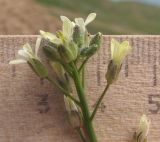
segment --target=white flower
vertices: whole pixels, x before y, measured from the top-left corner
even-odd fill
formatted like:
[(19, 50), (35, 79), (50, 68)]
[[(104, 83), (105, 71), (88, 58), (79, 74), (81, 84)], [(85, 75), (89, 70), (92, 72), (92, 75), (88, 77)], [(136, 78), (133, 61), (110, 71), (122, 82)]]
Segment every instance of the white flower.
[(62, 16), (60, 17), (63, 23), (62, 27), (62, 31), (63, 35), (64, 36), (66, 40), (70, 41), (72, 37), (73, 31), (73, 27), (74, 29), (75, 24), (66, 17), (64, 16)]
[(150, 122), (147, 117), (146, 115), (143, 115), (140, 120), (139, 127), (137, 131), (137, 136), (140, 136), (137, 138), (138, 142), (144, 142), (145, 139), (147, 139), (148, 132), (149, 130)]
[(19, 59), (13, 60), (8, 63), (11, 64), (16, 64), (25, 63), (31, 59), (38, 59), (39, 61), (38, 55), (38, 51), (40, 46), (41, 40), (41, 38), (37, 38), (35, 49), (34, 53), (31, 47), (28, 43), (23, 46), (23, 49), (21, 49), (18, 51), (18, 55), (19, 54), (21, 58)]
[(85, 32), (86, 30), (86, 26), (93, 21), (96, 17), (96, 13), (90, 13), (86, 19), (85, 22), (83, 18), (75, 18), (75, 24), (79, 26), (81, 31), (81, 32)]
[(93, 21), (96, 17), (96, 13), (90, 13), (86, 19), (85, 22), (85, 26), (86, 26)]
[(58, 45), (63, 44), (67, 42), (67, 43), (71, 41), (72, 40), (73, 40), (72, 38), (74, 30), (75, 25), (78, 25), (80, 29), (81, 33), (85, 34), (86, 28), (86, 26), (90, 23), (95, 19), (96, 15), (95, 13), (91, 13), (91, 15), (90, 13), (84, 22), (84, 19), (82, 18), (75, 18), (75, 22), (71, 21), (70, 19), (65, 16), (60, 16), (60, 18), (62, 22), (62, 37), (58, 37), (55, 35), (51, 33), (47, 32), (45, 32), (41, 30), (40, 31), (41, 36), (45, 39), (47, 39), (51, 42)]
[(131, 48), (128, 41), (123, 41), (125, 42), (120, 43), (114, 39), (112, 39), (111, 42), (111, 61), (109, 62), (108, 69), (106, 75), (107, 82), (110, 84), (115, 83), (113, 82), (117, 81), (119, 74), (121, 69), (122, 63), (127, 54), (130, 52)]
[(39, 76), (39, 77), (44, 78), (48, 76), (48, 72), (45, 67), (41, 62), (39, 58), (38, 57), (38, 51), (40, 46), (41, 40), (40, 36), (39, 38), (37, 38), (35, 49), (35, 51), (33, 51), (31, 47), (28, 43), (23, 46), (23, 49), (21, 49), (18, 51), (18, 55), (19, 54), (21, 58), (19, 59), (13, 60), (9, 62), (9, 64), (13, 64), (28, 63), (33, 71)]
[(53, 43), (58, 45), (62, 43), (62, 40), (60, 39), (55, 35), (51, 33), (42, 31), (41, 29), (40, 31), (40, 35), (41, 33), (42, 38), (46, 39)]
[(125, 42), (120, 43), (114, 39), (112, 39), (111, 42), (111, 57), (114, 63), (118, 65), (122, 65), (121, 64), (128, 53), (130, 52), (131, 48), (128, 41), (123, 41)]

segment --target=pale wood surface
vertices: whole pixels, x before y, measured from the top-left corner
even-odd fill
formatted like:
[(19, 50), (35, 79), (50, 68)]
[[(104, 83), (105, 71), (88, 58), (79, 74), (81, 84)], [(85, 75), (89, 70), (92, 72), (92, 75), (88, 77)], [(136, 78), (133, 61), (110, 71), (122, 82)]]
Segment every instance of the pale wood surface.
[[(80, 142), (79, 138), (69, 125), (66, 119), (66, 114), (62, 95), (46, 81), (41, 81), (30, 69), (26, 64), (13, 66), (7, 64), (9, 61), (17, 56), (17, 51), (24, 43), (28, 42), (34, 45), (35, 43), (36, 36), (0, 36), (0, 142)], [(98, 134), (99, 142), (130, 142), (133, 133), (138, 125), (139, 119), (142, 114), (146, 113), (151, 120), (151, 125), (149, 137), (149, 142), (159, 142), (160, 138), (160, 70), (160, 36), (113, 36), (117, 39), (122, 40), (126, 39), (129, 40), (133, 48), (132, 52), (125, 62), (122, 69), (118, 82), (112, 86), (106, 96), (95, 120), (95, 126)], [(103, 47), (98, 54), (93, 57), (88, 65), (86, 77), (87, 81), (88, 90), (87, 97), (92, 111), (95, 102), (106, 82), (104, 76), (110, 55), (109, 48), (111, 36), (105, 36)]]

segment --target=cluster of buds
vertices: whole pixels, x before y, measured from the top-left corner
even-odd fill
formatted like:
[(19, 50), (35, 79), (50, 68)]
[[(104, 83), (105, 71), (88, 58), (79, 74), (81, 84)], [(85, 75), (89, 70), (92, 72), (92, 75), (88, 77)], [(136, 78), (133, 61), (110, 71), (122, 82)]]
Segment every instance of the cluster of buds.
[(146, 115), (143, 115), (140, 120), (139, 127), (137, 131), (135, 133), (133, 138), (133, 142), (148, 142), (147, 138), (149, 130), (150, 122), (147, 117)]
[(41, 36), (49, 41), (49, 45), (48, 43), (44, 48), (44, 52), (46, 53), (47, 57), (50, 57), (50, 60), (55, 61), (57, 61), (61, 63), (69, 63), (78, 59), (76, 58), (84, 58), (82, 59), (92, 56), (98, 50), (101, 45), (102, 39), (102, 34), (100, 33), (95, 34), (97, 35), (92, 36), (91, 37), (86, 28), (86, 26), (90, 23), (95, 19), (96, 15), (95, 13), (90, 13), (92, 14), (89, 14), (85, 21), (81, 18), (75, 18), (75, 20), (74, 22), (70, 20), (66, 17), (65, 16), (61, 16), (61, 19), (63, 23), (62, 27), (62, 31), (58, 31), (54, 36), (54, 34), (42, 31), (40, 31)]

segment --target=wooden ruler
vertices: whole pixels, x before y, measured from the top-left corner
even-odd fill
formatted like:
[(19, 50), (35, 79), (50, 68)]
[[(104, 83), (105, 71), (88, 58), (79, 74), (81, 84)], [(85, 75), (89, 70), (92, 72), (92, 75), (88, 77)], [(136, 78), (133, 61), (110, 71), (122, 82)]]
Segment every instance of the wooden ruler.
[[(113, 37), (120, 41), (129, 40), (133, 48), (132, 52), (125, 61), (122, 68), (119, 79), (110, 89), (106, 95), (95, 120), (95, 125), (98, 136), (99, 142), (131, 142), (132, 135), (138, 126), (139, 120), (142, 114), (146, 113), (151, 120), (151, 126), (149, 136), (149, 142), (159, 142), (160, 138), (160, 36), (104, 36), (104, 41), (103, 46), (97, 55), (94, 56), (90, 61), (86, 72), (87, 92), (87, 96), (91, 111), (106, 82), (104, 75), (105, 75), (109, 59), (110, 59), (110, 39)], [(30, 69), (27, 65), (18, 65), (14, 66), (8, 65), (9, 61), (17, 56), (17, 51), (24, 43), (28, 42), (32, 45), (35, 45), (36, 36), (0, 36), (0, 142), (55, 142), (80, 142), (79, 138), (69, 125), (67, 121), (62, 95), (46, 81), (39, 80), (39, 79)]]

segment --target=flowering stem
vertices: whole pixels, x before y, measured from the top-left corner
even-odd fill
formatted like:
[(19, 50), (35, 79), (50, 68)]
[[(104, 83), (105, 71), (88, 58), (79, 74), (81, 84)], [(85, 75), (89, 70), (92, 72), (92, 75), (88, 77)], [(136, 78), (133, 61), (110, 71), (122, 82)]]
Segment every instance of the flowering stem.
[(61, 91), (63, 91), (61, 92), (65, 94), (64, 95), (68, 97), (74, 101), (78, 106), (80, 106), (80, 102), (77, 100), (72, 96), (63, 88), (55, 81), (51, 79), (48, 77), (46, 79), (55, 86)]
[(111, 84), (107, 84), (105, 88), (100, 97), (96, 103), (96, 105), (91, 115), (90, 120), (92, 121), (98, 109), (100, 104), (103, 99), (103, 98), (105, 95), (110, 85)]
[(74, 63), (72, 63), (73, 71), (73, 78), (75, 83), (76, 91), (77, 89), (77, 94), (78, 94), (81, 106), (81, 108), (83, 115), (84, 126), (86, 127), (87, 131), (87, 133), (89, 137), (90, 142), (97, 142), (97, 140), (93, 127), (92, 122), (90, 120), (90, 115), (88, 106), (86, 100), (84, 92), (82, 85), (82, 83), (79, 75), (78, 70)]

